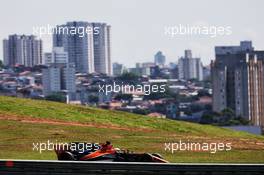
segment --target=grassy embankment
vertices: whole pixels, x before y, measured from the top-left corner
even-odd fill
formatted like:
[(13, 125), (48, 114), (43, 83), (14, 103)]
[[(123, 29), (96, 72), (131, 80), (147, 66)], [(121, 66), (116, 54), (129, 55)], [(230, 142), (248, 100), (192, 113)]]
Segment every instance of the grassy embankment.
[[(56, 159), (54, 151), (46, 151), (40, 154), (38, 151), (32, 151), (32, 143), (52, 141), (57, 142), (85, 141), (92, 142), (104, 142), (109, 139), (116, 147), (131, 150), (137, 152), (157, 152), (161, 154), (168, 160), (172, 162), (232, 162), (236, 163), (240, 162), (255, 163), (259, 162), (264, 163), (264, 137), (252, 135), (244, 132), (238, 132), (227, 129), (206, 125), (202, 125), (185, 122), (168, 120), (169, 119), (157, 119), (139, 115), (116, 111), (111, 111), (94, 108), (44, 101), (33, 100), (5, 97), (0, 96), (0, 159)], [(207, 143), (217, 142), (232, 143), (232, 151), (219, 151), (214, 154), (207, 152), (178, 151), (173, 154), (164, 151), (164, 142), (177, 142), (180, 140), (187, 142), (209, 142)]]

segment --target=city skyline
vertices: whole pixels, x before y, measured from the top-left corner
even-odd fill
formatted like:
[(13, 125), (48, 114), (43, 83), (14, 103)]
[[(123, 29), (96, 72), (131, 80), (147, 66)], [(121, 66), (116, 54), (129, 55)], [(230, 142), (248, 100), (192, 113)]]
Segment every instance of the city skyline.
[[(63, 9), (60, 10), (60, 15), (57, 15), (59, 5), (62, 1), (55, 1), (35, 2), (31, 0), (21, 1), (10, 1), (0, 8), (1, 17), (2, 21), (10, 21), (0, 30), (0, 36), (1, 40), (5, 39), (11, 34), (32, 34), (32, 28), (35, 26), (57, 25), (72, 21), (104, 22), (112, 26), (112, 62), (118, 62), (124, 64), (129, 67), (134, 66), (136, 62), (143, 62), (154, 61), (154, 54), (159, 50), (163, 52), (166, 57), (166, 62), (177, 62), (183, 51), (187, 49), (191, 49), (195, 53), (194, 57), (200, 57), (205, 65), (209, 64), (211, 59), (214, 59), (214, 47), (224, 45), (235, 45), (242, 40), (251, 40), (257, 50), (262, 50), (264, 37), (261, 33), (264, 29), (264, 25), (257, 21), (264, 13), (260, 10), (264, 3), (260, 1), (230, 1), (214, 2), (213, 6), (211, 1), (205, 0), (197, 2), (193, 1), (182, 2), (176, 1), (157, 2), (143, 1), (131, 1), (123, 2), (119, 0), (93, 2), (80, 0), (75, 2), (78, 8), (73, 9), (71, 4), (64, 4)], [(171, 38), (164, 35), (164, 26), (174, 26), (180, 24), (185, 24), (192, 25), (199, 24), (221, 26), (231, 26), (233, 33), (229, 36), (219, 36), (215, 37), (195, 35), (196, 36), (179, 36)], [(52, 36), (42, 36), (44, 52), (50, 52), (52, 47)], [(0, 50), (0, 59), (3, 59), (3, 44), (1, 41)], [(13, 13), (8, 16), (4, 14), (9, 14), (7, 9), (13, 9)], [(36, 14), (40, 16), (37, 19), (33, 14)], [(239, 2), (239, 11), (235, 10), (238, 6)]]

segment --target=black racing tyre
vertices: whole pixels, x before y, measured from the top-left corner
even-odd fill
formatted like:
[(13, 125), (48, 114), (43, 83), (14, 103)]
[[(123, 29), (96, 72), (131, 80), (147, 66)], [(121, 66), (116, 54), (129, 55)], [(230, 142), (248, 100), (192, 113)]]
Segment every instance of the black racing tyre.
[(72, 154), (69, 152), (64, 152), (66, 153), (62, 153), (58, 158), (58, 160), (67, 160), (71, 161), (76, 160), (73, 155), (74, 154)]

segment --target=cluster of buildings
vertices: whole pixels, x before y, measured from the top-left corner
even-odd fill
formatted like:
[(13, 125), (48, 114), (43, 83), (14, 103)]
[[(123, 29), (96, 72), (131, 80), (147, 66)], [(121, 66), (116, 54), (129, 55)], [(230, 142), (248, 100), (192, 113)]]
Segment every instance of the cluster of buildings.
[[(40, 67), (35, 70), (21, 67), (16, 67), (13, 69), (5, 69), (0, 72), (0, 94), (3, 95), (16, 96), (26, 98), (42, 99), (47, 95), (51, 88), (61, 92), (61, 89), (69, 89), (62, 91), (66, 94), (69, 95), (71, 99), (68, 103), (93, 106), (95, 105), (105, 109), (118, 110), (148, 115), (152, 117), (179, 119), (186, 119), (194, 118), (197, 122), (202, 113), (199, 113), (191, 115), (186, 113), (193, 103), (189, 101), (180, 101), (170, 96), (146, 98), (144, 92), (133, 91), (104, 93), (99, 91), (99, 85), (106, 84), (124, 84), (123, 80), (116, 77), (110, 76), (103, 74), (86, 74), (78, 73), (74, 74), (74, 68), (71, 64), (67, 63), (67, 54), (59, 48), (53, 48), (53, 55), (57, 52), (60, 53), (60, 63), (53, 65), (56, 61), (49, 63), (51, 67), (47, 68)], [(193, 98), (197, 96), (200, 90), (205, 89), (203, 86), (187, 81), (182, 81), (175, 79), (152, 79), (148, 77), (140, 77), (137, 83), (144, 85), (161, 84), (166, 84), (171, 92), (184, 96), (188, 98)], [(203, 106), (211, 104), (211, 97), (202, 97), (195, 100), (195, 104)], [(128, 95), (130, 99), (124, 98), (117, 98), (121, 95)], [(68, 75), (74, 75), (73, 77), (65, 79)], [(14, 69), (20, 69), (19, 73)], [(61, 58), (66, 58), (63, 62)], [(209, 88), (207, 93), (211, 93)], [(72, 86), (73, 82), (75, 86)]]
[[(32, 67), (40, 65), (46, 65), (42, 72), (43, 74), (43, 89), (44, 95), (48, 95), (54, 92), (65, 91), (69, 92), (69, 94), (73, 94), (76, 92), (75, 73), (100, 73), (108, 75), (112, 75), (111, 50), (110, 33), (111, 27), (104, 23), (99, 23), (79, 22), (73, 21), (75, 22), (69, 22), (63, 25), (56, 26), (56, 29), (62, 28), (64, 30), (60, 32), (57, 32), (61, 30), (54, 30), (53, 36), (53, 50), (49, 53), (43, 53), (42, 46), (42, 40), (35, 37), (37, 36), (29, 35), (31, 36), (23, 35), (11, 35), (3, 41), (4, 50), (4, 65), (12, 67), (19, 65), (22, 65), (26, 67)], [(73, 28), (80, 29), (92, 29), (88, 34), (87, 32), (81, 33), (67, 33), (63, 31), (66, 29), (68, 30)]]
[(36, 36), (30, 35), (29, 36), (25, 35), (10, 35), (8, 38), (3, 40), (4, 65), (11, 66), (17, 65), (17, 64), (26, 66), (27, 67), (32, 67), (35, 65), (39, 65), (43, 63), (42, 44), (42, 40), (38, 39), (36, 39)]
[[(125, 83), (116, 77), (109, 77), (100, 75), (94, 75), (93, 77), (89, 77), (82, 75), (77, 75), (78, 83), (77, 87), (80, 94), (80, 104), (86, 104), (93, 105), (94, 101), (94, 97), (97, 97), (97, 103), (99, 107), (106, 109), (117, 110), (148, 115), (152, 117), (164, 118), (179, 119), (195, 119), (191, 121), (198, 121), (201, 117), (202, 113), (190, 115), (186, 114), (186, 111), (188, 111), (191, 105), (198, 105), (204, 108), (204, 106), (212, 104), (212, 101), (210, 95), (212, 92), (210, 88), (205, 88), (201, 85), (188, 81), (183, 81), (175, 79), (152, 79), (148, 77), (143, 77), (139, 78), (137, 84), (149, 85), (158, 84), (164, 84), (168, 86), (168, 90), (174, 93), (184, 97), (195, 100), (191, 101), (180, 101), (172, 96), (162, 95), (156, 98), (151, 95), (149, 96), (143, 92), (139, 92), (135, 90), (130, 90), (125, 92), (117, 93), (119, 92), (104, 93), (100, 93), (98, 89), (98, 84), (113, 84), (120, 85)], [(200, 98), (196, 99), (196, 98), (200, 90), (206, 90), (210, 96), (204, 96)], [(120, 94), (125, 95), (120, 98)], [(129, 98), (126, 98), (128, 94)]]
[[(185, 117), (187, 116), (184, 111), (190, 107), (191, 102), (180, 102), (170, 97), (166, 97), (157, 99), (146, 99), (144, 95), (137, 92), (131, 92), (125, 95), (131, 96), (130, 100), (121, 99), (117, 99), (118, 93), (110, 93), (108, 94), (100, 93), (98, 88), (100, 84), (124, 83), (118, 77), (125, 72), (130, 72), (140, 76), (137, 83), (148, 85), (157, 83), (168, 85), (170, 90), (183, 96), (192, 97), (197, 95), (199, 90), (204, 88), (194, 85), (190, 80), (195, 79), (202, 82), (204, 70), (210, 71), (202, 65), (200, 58), (193, 58), (190, 50), (185, 50), (185, 56), (180, 58), (178, 63), (174, 63), (166, 64), (166, 57), (160, 50), (155, 54), (152, 62), (148, 62), (136, 63), (136, 67), (127, 69), (122, 64), (116, 63), (111, 64), (111, 57), (110, 26), (104, 23), (73, 22), (69, 22), (65, 24), (56, 26), (56, 31), (60, 28), (91, 28), (92, 33), (75, 34), (53, 32), (53, 46), (51, 52), (42, 53), (42, 41), (34, 36), (18, 35), (10, 35), (9, 38), (4, 40), (4, 65), (11, 68), (4, 71), (0, 72), (0, 86), (2, 95), (11, 95), (32, 98), (44, 98), (54, 93), (59, 92), (67, 96), (67, 102), (88, 105), (96, 105), (105, 108), (147, 114), (152, 117), (166, 117), (175, 119), (180, 116)], [(199, 103), (199, 98), (196, 102)]]
[(185, 52), (184, 56), (179, 58), (177, 63), (170, 63), (166, 66), (166, 56), (160, 51), (157, 52), (154, 56), (154, 61), (150, 62), (136, 63), (136, 66), (132, 68), (127, 68), (123, 65), (118, 63), (113, 63), (113, 75), (117, 76), (122, 74), (123, 72), (128, 71), (126, 72), (131, 72), (140, 76), (151, 76), (158, 77), (160, 73), (161, 74), (170, 78), (182, 80), (195, 80), (202, 81), (210, 76), (210, 67), (204, 67), (202, 63), (201, 58), (196, 57), (192, 57), (192, 51), (190, 50), (185, 50)]
[[(185, 116), (184, 111), (193, 103), (201, 105), (212, 105), (212, 111), (220, 112), (228, 108), (232, 109), (237, 117), (241, 117), (249, 121), (254, 125), (259, 126), (264, 126), (264, 51), (255, 50), (251, 41), (242, 41), (239, 46), (219, 46), (215, 47), (215, 58), (209, 67), (203, 66), (200, 58), (193, 57), (191, 50), (185, 50), (184, 55), (178, 59), (178, 63), (172, 63), (166, 64), (166, 57), (160, 50), (153, 56), (153, 62), (148, 62), (136, 63), (135, 67), (127, 68), (123, 65), (118, 63), (111, 63), (111, 27), (104, 23), (75, 22), (75, 21), (56, 26), (56, 28), (79, 28), (79, 27), (92, 29), (90, 33), (77, 34), (53, 33), (53, 39), (52, 50), (47, 53), (42, 53), (43, 41), (32, 35), (11, 35), (6, 39), (3, 40), (4, 65), (10, 68), (0, 72), (0, 86), (1, 94), (35, 98), (41, 98), (50, 95), (55, 92), (62, 92), (66, 94), (69, 101), (81, 104), (96, 104), (102, 108), (115, 109), (133, 112), (146, 111), (147, 109), (149, 115), (153, 117), (162, 117), (177, 118), (180, 116)], [(127, 100), (115, 98), (119, 94), (99, 94), (98, 87), (99, 83), (110, 84), (114, 82), (121, 83), (122, 79), (117, 79), (125, 72), (130, 72), (139, 76), (138, 83), (145, 84), (161, 83), (166, 84), (171, 91), (180, 95), (191, 98), (197, 96), (199, 91), (204, 90), (208, 92), (209, 96), (202, 97), (191, 102), (181, 101), (172, 98), (146, 99), (143, 94), (135, 92), (131, 92), (131, 99)], [(206, 87), (193, 83), (203, 81), (204, 80), (211, 81), (211, 86)]]
[(111, 76), (112, 69), (111, 71), (111, 50), (110, 33), (111, 27), (104, 23), (97, 23), (79, 22), (73, 21), (75, 22), (69, 22), (63, 25), (57, 26), (57, 28), (69, 28), (67, 29), (75, 28), (79, 28), (86, 29), (91, 28), (91, 33), (71, 34), (67, 33), (57, 32), (53, 34), (53, 47), (63, 47), (68, 54), (70, 63), (74, 63), (76, 67), (76, 72), (83, 73), (94, 73), (92, 72), (103, 73)]
[(50, 53), (46, 53), (45, 55), (46, 59), (46, 63), (45, 63), (47, 67), (42, 69), (42, 77), (43, 91), (43, 95), (45, 96), (49, 95), (54, 92), (59, 92), (62, 90), (67, 91), (67, 94), (71, 96), (71, 100), (73, 98), (75, 93), (76, 93), (76, 79), (75, 74), (76, 70), (75, 68), (75, 64), (71, 62), (69, 62), (69, 57), (68, 52), (64, 51), (63, 47), (53, 47), (53, 51)]
[(9, 70), (1, 70), (0, 73), (0, 95), (15, 96), (22, 97), (35, 98), (39, 98), (43, 94), (42, 79), (42, 74), (38, 72), (33, 72), (29, 70), (25, 70), (19, 73), (17, 73), (13, 70), (7, 69)]
[(264, 73), (263, 69), (264, 63), (264, 51), (259, 51), (255, 50), (253, 46), (251, 41), (242, 41), (239, 46), (221, 46), (215, 47), (215, 52), (216, 58), (211, 64), (212, 77), (213, 97), (213, 110), (219, 112), (227, 108), (231, 109), (235, 112), (236, 116), (242, 117), (252, 122), (252, 124), (259, 126), (264, 126)]

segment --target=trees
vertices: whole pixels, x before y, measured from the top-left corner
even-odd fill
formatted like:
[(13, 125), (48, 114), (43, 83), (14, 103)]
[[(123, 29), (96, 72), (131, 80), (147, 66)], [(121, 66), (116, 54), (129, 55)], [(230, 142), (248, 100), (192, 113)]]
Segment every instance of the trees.
[(123, 74), (118, 77), (118, 79), (124, 82), (133, 82), (131, 83), (136, 82), (137, 82), (139, 78), (139, 76), (133, 73), (129, 72), (124, 72)]
[(244, 118), (240, 116), (236, 116), (235, 112), (231, 109), (230, 108), (226, 108), (219, 113), (213, 112), (208, 112), (204, 113), (200, 121), (201, 124), (211, 124), (221, 126), (225, 126), (242, 125), (248, 125), (250, 122)]
[(61, 93), (55, 92), (56, 93), (52, 93), (52, 94), (45, 97), (45, 100), (53, 101), (60, 102), (66, 102), (66, 96), (65, 95)]
[(204, 110), (204, 109), (203, 105), (199, 104), (191, 104), (190, 107), (190, 111), (193, 113), (199, 112), (203, 110)]
[(201, 119), (200, 122), (202, 124), (213, 124), (214, 122), (214, 118), (215, 116), (211, 114), (204, 114)]
[(89, 102), (94, 103), (98, 103), (99, 99), (98, 96), (94, 95), (91, 95), (87, 98), (89, 98)]
[(138, 114), (145, 115), (149, 114), (151, 111), (148, 109), (141, 109), (137, 108), (132, 112)]

